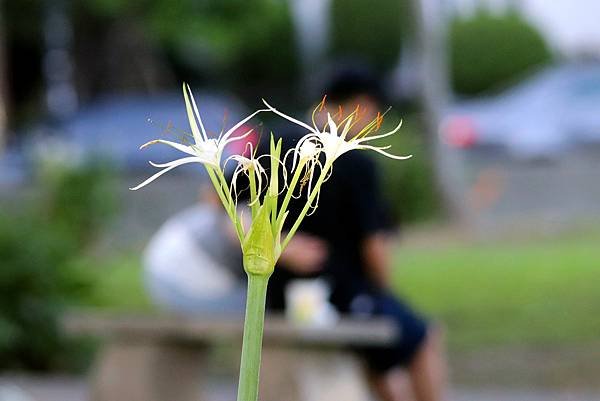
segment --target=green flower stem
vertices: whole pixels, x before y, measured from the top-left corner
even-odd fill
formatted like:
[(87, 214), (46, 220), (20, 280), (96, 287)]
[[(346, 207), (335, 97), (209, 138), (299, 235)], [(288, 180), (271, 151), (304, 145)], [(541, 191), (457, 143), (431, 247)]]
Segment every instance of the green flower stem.
[(253, 219), (257, 216), (260, 205), (258, 200), (258, 196), (256, 182), (255, 171), (254, 167), (250, 167), (248, 173), (250, 188), (251, 201), (250, 202)]
[(292, 196), (303, 169), (306, 163), (302, 163), (297, 166), (294, 174), (290, 183), (288, 187), (287, 192), (281, 205), (280, 211), (277, 220), (277, 226), (279, 226), (287, 209), (290, 200)]
[(259, 275), (248, 272), (248, 288), (241, 360), (237, 401), (258, 401), (260, 365), (264, 322), (266, 294), (269, 275)]
[[(241, 223), (237, 217), (234, 203), (229, 191), (222, 189), (227, 187), (225, 178), (219, 170), (215, 174), (215, 170), (212, 168), (205, 166), (210, 179), (224, 207), (235, 227), (240, 242), (243, 242), (244, 236), (244, 232)], [(226, 186), (222, 186), (224, 182)]]

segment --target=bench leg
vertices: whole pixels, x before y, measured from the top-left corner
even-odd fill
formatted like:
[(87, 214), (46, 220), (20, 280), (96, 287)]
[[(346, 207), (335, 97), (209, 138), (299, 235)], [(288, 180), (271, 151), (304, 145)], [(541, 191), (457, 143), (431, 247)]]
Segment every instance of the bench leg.
[(341, 401), (364, 401), (369, 400), (370, 395), (364, 369), (356, 356), (350, 352), (319, 350), (310, 351), (306, 350), (287, 350), (279, 348), (266, 348), (263, 352), (263, 360), (261, 374), (261, 384), (260, 397), (261, 401)]
[(198, 347), (187, 347), (170, 344), (141, 343), (137, 342), (115, 341), (105, 346), (101, 353), (94, 369), (92, 383), (92, 401), (197, 401), (202, 400), (202, 384), (203, 363), (205, 359), (205, 350)]

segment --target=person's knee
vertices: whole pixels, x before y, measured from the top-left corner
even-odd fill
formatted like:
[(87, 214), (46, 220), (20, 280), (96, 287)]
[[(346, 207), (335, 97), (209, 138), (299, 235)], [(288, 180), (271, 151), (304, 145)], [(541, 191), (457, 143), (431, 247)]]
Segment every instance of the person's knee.
[(427, 337), (426, 342), (428, 342), (434, 346), (440, 348), (444, 346), (446, 338), (446, 329), (444, 325), (440, 323), (434, 323), (428, 327), (427, 333)]
[(427, 357), (427, 355), (433, 355), (440, 357), (444, 354), (446, 333), (445, 327), (442, 324), (437, 323), (428, 325), (425, 336), (417, 353), (416, 361)]

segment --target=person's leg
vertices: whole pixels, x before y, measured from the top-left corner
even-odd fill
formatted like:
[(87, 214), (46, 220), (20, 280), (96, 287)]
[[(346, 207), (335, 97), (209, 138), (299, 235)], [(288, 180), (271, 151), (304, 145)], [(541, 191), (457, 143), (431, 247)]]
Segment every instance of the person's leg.
[(443, 330), (437, 326), (431, 326), (428, 331), (425, 341), (415, 355), (408, 367), (412, 387), (416, 400), (421, 401), (440, 401), (444, 399), (444, 395), (447, 379), (447, 369), (445, 355), (445, 343)]
[(414, 401), (414, 399), (409, 376), (404, 368), (394, 368), (383, 374), (379, 373), (379, 374), (370, 372), (369, 378), (369, 382), (373, 391), (380, 401)]
[[(393, 319), (398, 325), (400, 335), (397, 342), (389, 347), (383, 348), (372, 348), (364, 350), (364, 354), (371, 369), (375, 373), (372, 380), (373, 388), (384, 401), (402, 401), (414, 399), (418, 401), (438, 401), (443, 399), (446, 374), (442, 331), (434, 325), (429, 325), (407, 305), (392, 295), (384, 292), (360, 294), (365, 304), (370, 303), (372, 307), (370, 315), (375, 316), (383, 316)], [(408, 372), (410, 386), (406, 384), (407, 380), (405, 372)], [(369, 302), (365, 301), (368, 296)]]
[(447, 376), (443, 330), (436, 326), (429, 329), (425, 340), (411, 361), (406, 370), (399, 367), (393, 368), (383, 373), (370, 375), (370, 381), (376, 395), (383, 401), (444, 401)]

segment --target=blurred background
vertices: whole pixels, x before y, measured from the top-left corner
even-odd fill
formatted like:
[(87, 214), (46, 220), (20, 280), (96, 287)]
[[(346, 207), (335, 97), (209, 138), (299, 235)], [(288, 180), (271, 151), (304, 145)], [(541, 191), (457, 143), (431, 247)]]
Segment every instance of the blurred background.
[(389, 122), (401, 117), (405, 123), (393, 146), (397, 153), (415, 155), (403, 164), (377, 158), (384, 172), (386, 195), (403, 230), (396, 252), (393, 287), (447, 327), (453, 391), (456, 400), (600, 400), (600, 29), (600, 3), (594, 0), (384, 0), (369, 2), (355, 0), (0, 0), (0, 388), (20, 387), (36, 400), (85, 400), (85, 374), (98, 343), (64, 335), (58, 318), (71, 307), (92, 307), (115, 311), (146, 311), (152, 308), (142, 284), (140, 253), (150, 237), (168, 217), (195, 202), (203, 176), (194, 168), (179, 170), (148, 187), (143, 195), (126, 190), (154, 171), (145, 162), (174, 156), (163, 148), (139, 152), (138, 145), (160, 136), (175, 135), (188, 129), (179, 85), (190, 82), (210, 130), (218, 131), (227, 119), (234, 120), (259, 107), (261, 98), (298, 115), (321, 97), (320, 78), (329, 65), (340, 59), (362, 60), (374, 68), (383, 80), (392, 109)]

